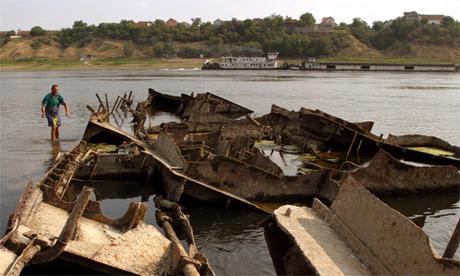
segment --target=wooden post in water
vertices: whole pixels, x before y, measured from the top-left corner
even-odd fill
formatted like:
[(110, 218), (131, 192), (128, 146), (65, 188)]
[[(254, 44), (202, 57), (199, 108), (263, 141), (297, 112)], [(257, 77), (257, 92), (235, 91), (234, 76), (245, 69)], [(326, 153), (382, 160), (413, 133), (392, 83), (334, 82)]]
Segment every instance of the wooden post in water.
[(345, 160), (346, 161), (347, 161), (350, 154), (356, 138), (357, 136), (357, 132), (355, 132), (355, 133), (352, 140), (346, 155)]
[(96, 96), (99, 102), (101, 108), (102, 107), (105, 111), (105, 107), (98, 93), (96, 93)]
[(110, 111), (108, 100), (108, 98), (107, 94), (105, 94), (106, 108), (106, 112), (109, 113)]
[(116, 100), (113, 106), (111, 112), (110, 110), (110, 114), (114, 114), (113, 113), (115, 109), (118, 104), (118, 102), (120, 98), (120, 96), (117, 96)]

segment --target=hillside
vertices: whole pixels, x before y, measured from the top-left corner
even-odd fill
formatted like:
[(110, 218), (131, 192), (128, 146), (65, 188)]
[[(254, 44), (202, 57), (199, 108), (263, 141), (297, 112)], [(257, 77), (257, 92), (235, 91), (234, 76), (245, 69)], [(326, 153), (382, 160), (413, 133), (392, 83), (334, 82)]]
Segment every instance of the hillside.
[(425, 22), (413, 22), (400, 17), (393, 20), (373, 23), (372, 27), (357, 17), (351, 24), (333, 24), (327, 26), (316, 24), (310, 13), (298, 20), (280, 16), (272, 16), (261, 19), (255, 19), (223, 21), (218, 25), (195, 18), (191, 24), (180, 22), (173, 26), (168, 26), (163, 20), (157, 20), (146, 26), (140, 26), (132, 21), (123, 20), (119, 23), (102, 23), (98, 25), (89, 25), (81, 21), (76, 21), (71, 28), (66, 28), (52, 32), (46, 31), (37, 26), (19, 38), (9, 38), (13, 31), (0, 33), (0, 63), (3, 67), (17, 64), (31, 62), (35, 64), (59, 63), (63, 66), (68, 63), (101, 64), (106, 59), (112, 64), (131, 63), (134, 59), (138, 63), (149, 63), (161, 60), (165, 61), (178, 58), (187, 59), (195, 59), (193, 66), (197, 65), (196, 60), (230, 55), (237, 56), (260, 56), (273, 51), (279, 52), (281, 61), (301, 61), (308, 57), (315, 57), (321, 60), (406, 63), (460, 63), (460, 23), (447, 15), (439, 24), (429, 24)]
[[(152, 55), (150, 47), (137, 46), (130, 41), (94, 39), (92, 42), (85, 46), (81, 47), (70, 46), (64, 49), (61, 47), (59, 43), (48, 37), (44, 37), (40, 38), (28, 38), (11, 40), (2, 47), (0, 49), (0, 59), (12, 59), (16, 60), (21, 59), (39, 58), (54, 59), (79, 59), (88, 55), (100, 59), (126, 57), (125, 47), (129, 47), (132, 51), (129, 56), (132, 57), (148, 57)], [(41, 46), (33, 48), (33, 42), (41, 39), (46, 39), (49, 43), (43, 43)]]
[[(30, 37), (29, 38), (15, 39), (8, 41), (4, 46), (0, 48), (0, 58), (3, 62), (8, 61), (21, 61), (46, 59), (49, 60), (80, 60), (80, 58), (90, 56), (95, 60), (119, 58), (149, 59), (155, 56), (153, 47), (144, 45), (139, 45), (131, 41), (108, 39), (94, 39), (88, 44), (82, 47), (70, 46), (63, 49), (58, 42), (49, 37), (34, 38)], [(460, 63), (460, 50), (455, 47), (449, 46), (411, 44), (409, 51), (406, 46), (397, 46), (381, 51), (366, 45), (350, 34), (346, 36), (348, 42), (346, 47), (338, 49), (337, 53), (324, 58), (328, 60), (339, 60), (350, 61), (354, 60), (365, 61), (383, 61), (386, 59), (392, 60), (396, 58), (417, 59), (426, 60), (427, 62)], [(201, 48), (206, 47), (206, 43), (201, 43), (178, 43), (177, 48), (191, 48), (189, 47)], [(38, 47), (33, 45), (36, 40), (46, 41)]]

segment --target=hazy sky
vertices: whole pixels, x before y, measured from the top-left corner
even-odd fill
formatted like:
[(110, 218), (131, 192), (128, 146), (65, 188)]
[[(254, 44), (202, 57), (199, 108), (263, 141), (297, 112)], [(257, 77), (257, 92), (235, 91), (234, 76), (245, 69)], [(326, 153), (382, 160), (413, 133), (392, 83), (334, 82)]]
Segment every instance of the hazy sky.
[(71, 26), (75, 20), (82, 20), (91, 24), (97, 24), (103, 22), (118, 22), (122, 19), (142, 20), (167, 19), (174, 18), (180, 21), (189, 21), (193, 17), (201, 17), (203, 21), (212, 21), (218, 18), (225, 20), (233, 18), (241, 19), (252, 18), (263, 18), (273, 13), (294, 18), (298, 18), (302, 13), (311, 12), (319, 22), (323, 16), (333, 16), (337, 23), (343, 22), (350, 23), (354, 17), (360, 17), (370, 24), (377, 20), (386, 20), (401, 16), (404, 11), (416, 11), (423, 14), (443, 14), (452, 16), (456, 19), (460, 20), (460, 0), (351, 0), (347, 1), (341, 0), (201, 0), (170, 0), (166, 1), (154, 0), (18, 0), (0, 0), (0, 30), (20, 29), (27, 30), (36, 25), (40, 25), (46, 29), (58, 29)]

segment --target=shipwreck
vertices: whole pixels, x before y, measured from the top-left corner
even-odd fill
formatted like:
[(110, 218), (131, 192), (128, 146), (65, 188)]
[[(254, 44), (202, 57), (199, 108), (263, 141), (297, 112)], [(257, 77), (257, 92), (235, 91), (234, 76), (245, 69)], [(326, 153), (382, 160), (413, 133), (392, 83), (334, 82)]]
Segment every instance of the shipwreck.
[[(106, 94), (105, 101), (97, 94), (99, 107), (87, 106), (91, 115), (81, 141), (71, 152), (60, 154), (54, 164), (37, 185), (29, 183), (10, 218), (7, 232), (1, 241), (1, 255), (0, 270), (5, 274), (18, 275), (25, 266), (62, 260), (104, 273), (210, 275), (214, 273), (206, 258), (197, 248), (189, 221), (179, 205), (197, 202), (229, 208), (236, 207), (250, 208), (269, 214), (287, 202), (307, 202), (314, 200), (313, 210), (326, 210), (328, 205), (337, 213), (348, 206), (337, 207), (341, 199), (355, 196), (346, 189), (354, 189), (371, 201), (379, 201), (373, 196), (460, 191), (460, 149), (436, 137), (418, 135), (381, 137), (372, 133), (373, 122), (349, 122), (318, 110), (302, 108), (298, 111), (289, 111), (274, 104), (268, 114), (255, 118), (252, 110), (210, 93), (167, 95), (150, 88), (147, 98), (135, 104), (131, 93), (116, 98), (111, 107)], [(100, 209), (100, 200), (107, 198), (128, 198), (139, 197), (139, 202), (130, 204), (125, 215), (116, 219), (105, 216)], [(148, 208), (145, 202), (154, 195), (156, 222), (163, 229), (163, 233), (143, 220)], [(406, 273), (410, 270), (392, 270), (391, 263), (378, 263), (376, 271), (369, 265), (362, 273)], [(458, 271), (458, 263), (435, 259), (443, 268), (436, 267), (431, 270), (412, 270), (421, 272)], [(282, 255), (275, 245), (272, 255), (276, 270), (280, 274), (293, 273), (286, 264), (277, 264)], [(307, 264), (311, 261), (297, 251), (293, 252), (291, 265)], [(173, 121), (162, 121), (154, 116), (159, 112), (169, 114)], [(121, 126), (128, 117), (132, 122), (132, 132), (124, 131)], [(277, 209), (267, 231), (281, 232), (272, 228), (281, 209)], [(277, 242), (267, 235), (269, 247)], [(361, 239), (362, 233), (355, 233), (357, 239)], [(354, 212), (359, 206), (348, 207)], [(287, 207), (294, 212), (298, 207)], [(385, 214), (395, 210), (384, 210)]]

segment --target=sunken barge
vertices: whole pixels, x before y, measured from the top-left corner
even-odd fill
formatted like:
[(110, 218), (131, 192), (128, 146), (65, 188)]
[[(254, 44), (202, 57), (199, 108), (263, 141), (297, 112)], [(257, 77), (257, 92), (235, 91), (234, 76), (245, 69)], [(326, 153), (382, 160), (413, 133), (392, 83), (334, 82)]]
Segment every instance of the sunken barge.
[[(436, 137), (415, 135), (381, 137), (371, 133), (373, 122), (349, 122), (318, 110), (302, 108), (293, 112), (273, 104), (270, 114), (255, 118), (251, 110), (210, 93), (174, 96), (149, 89), (148, 97), (143, 101), (134, 104), (132, 94), (117, 97), (111, 108), (106, 94), (105, 103), (98, 94), (99, 108), (87, 106), (91, 114), (81, 142), (69, 153), (60, 154), (54, 165), (36, 185), (29, 184), (10, 217), (7, 233), (2, 239), (0, 270), (6, 275), (18, 275), (27, 264), (47, 263), (60, 259), (106, 273), (210, 275), (214, 274), (204, 255), (198, 251), (188, 219), (179, 206), (192, 201), (230, 208), (235, 207), (251, 208), (272, 215), (264, 224), (268, 243), (277, 273), (282, 274), (314, 273), (318, 274), (341, 273), (377, 274), (436, 273), (457, 274), (460, 270), (460, 263), (450, 257), (436, 258), (426, 247), (413, 249), (431, 256), (436, 264), (405, 269), (391, 268), (395, 264), (386, 260), (385, 250), (401, 250), (403, 244), (393, 237), (385, 236), (384, 227), (372, 230), (376, 237), (385, 237), (391, 249), (372, 246), (373, 240), (359, 247), (349, 242), (355, 240), (365, 241), (365, 226), (355, 221), (366, 215), (366, 208), (377, 208), (385, 215), (392, 216), (409, 231), (414, 231), (423, 239), (428, 239), (421, 229), (396, 211), (381, 203), (375, 196), (460, 191), (460, 149)], [(326, 259), (335, 254), (340, 259), (352, 252), (355, 257), (353, 265), (366, 269), (346, 270), (347, 264), (320, 271), (313, 257), (305, 253), (311, 243), (300, 244), (298, 237), (307, 236), (318, 243), (320, 238), (310, 233), (312, 229), (305, 227), (294, 233), (290, 223), (283, 224), (282, 216), (290, 217), (291, 213), (302, 219), (313, 217), (326, 229), (338, 231), (332, 240), (340, 241), (343, 250), (329, 246), (327, 251), (318, 247)], [(125, 215), (117, 219), (108, 218), (100, 210), (100, 199), (117, 198), (121, 193), (126, 198), (141, 197), (140, 202), (130, 204)], [(157, 224), (163, 228), (164, 234), (143, 220), (148, 209), (145, 203), (154, 194)], [(287, 202), (307, 202), (314, 199), (313, 210), (282, 206)], [(156, 122), (154, 114), (165, 111), (175, 118), (174, 122)], [(132, 132), (122, 131), (120, 122), (127, 119), (120, 112), (132, 118)], [(332, 222), (342, 211), (351, 216), (349, 222), (343, 217), (337, 229)], [(300, 165), (293, 169), (286, 161), (294, 157)], [(455, 251), (459, 243), (454, 241), (450, 251)], [(406, 255), (407, 262), (420, 260)], [(340, 204), (345, 199), (354, 204)], [(388, 226), (387, 220), (382, 220), (383, 226)], [(189, 244), (185, 249), (181, 240)]]

